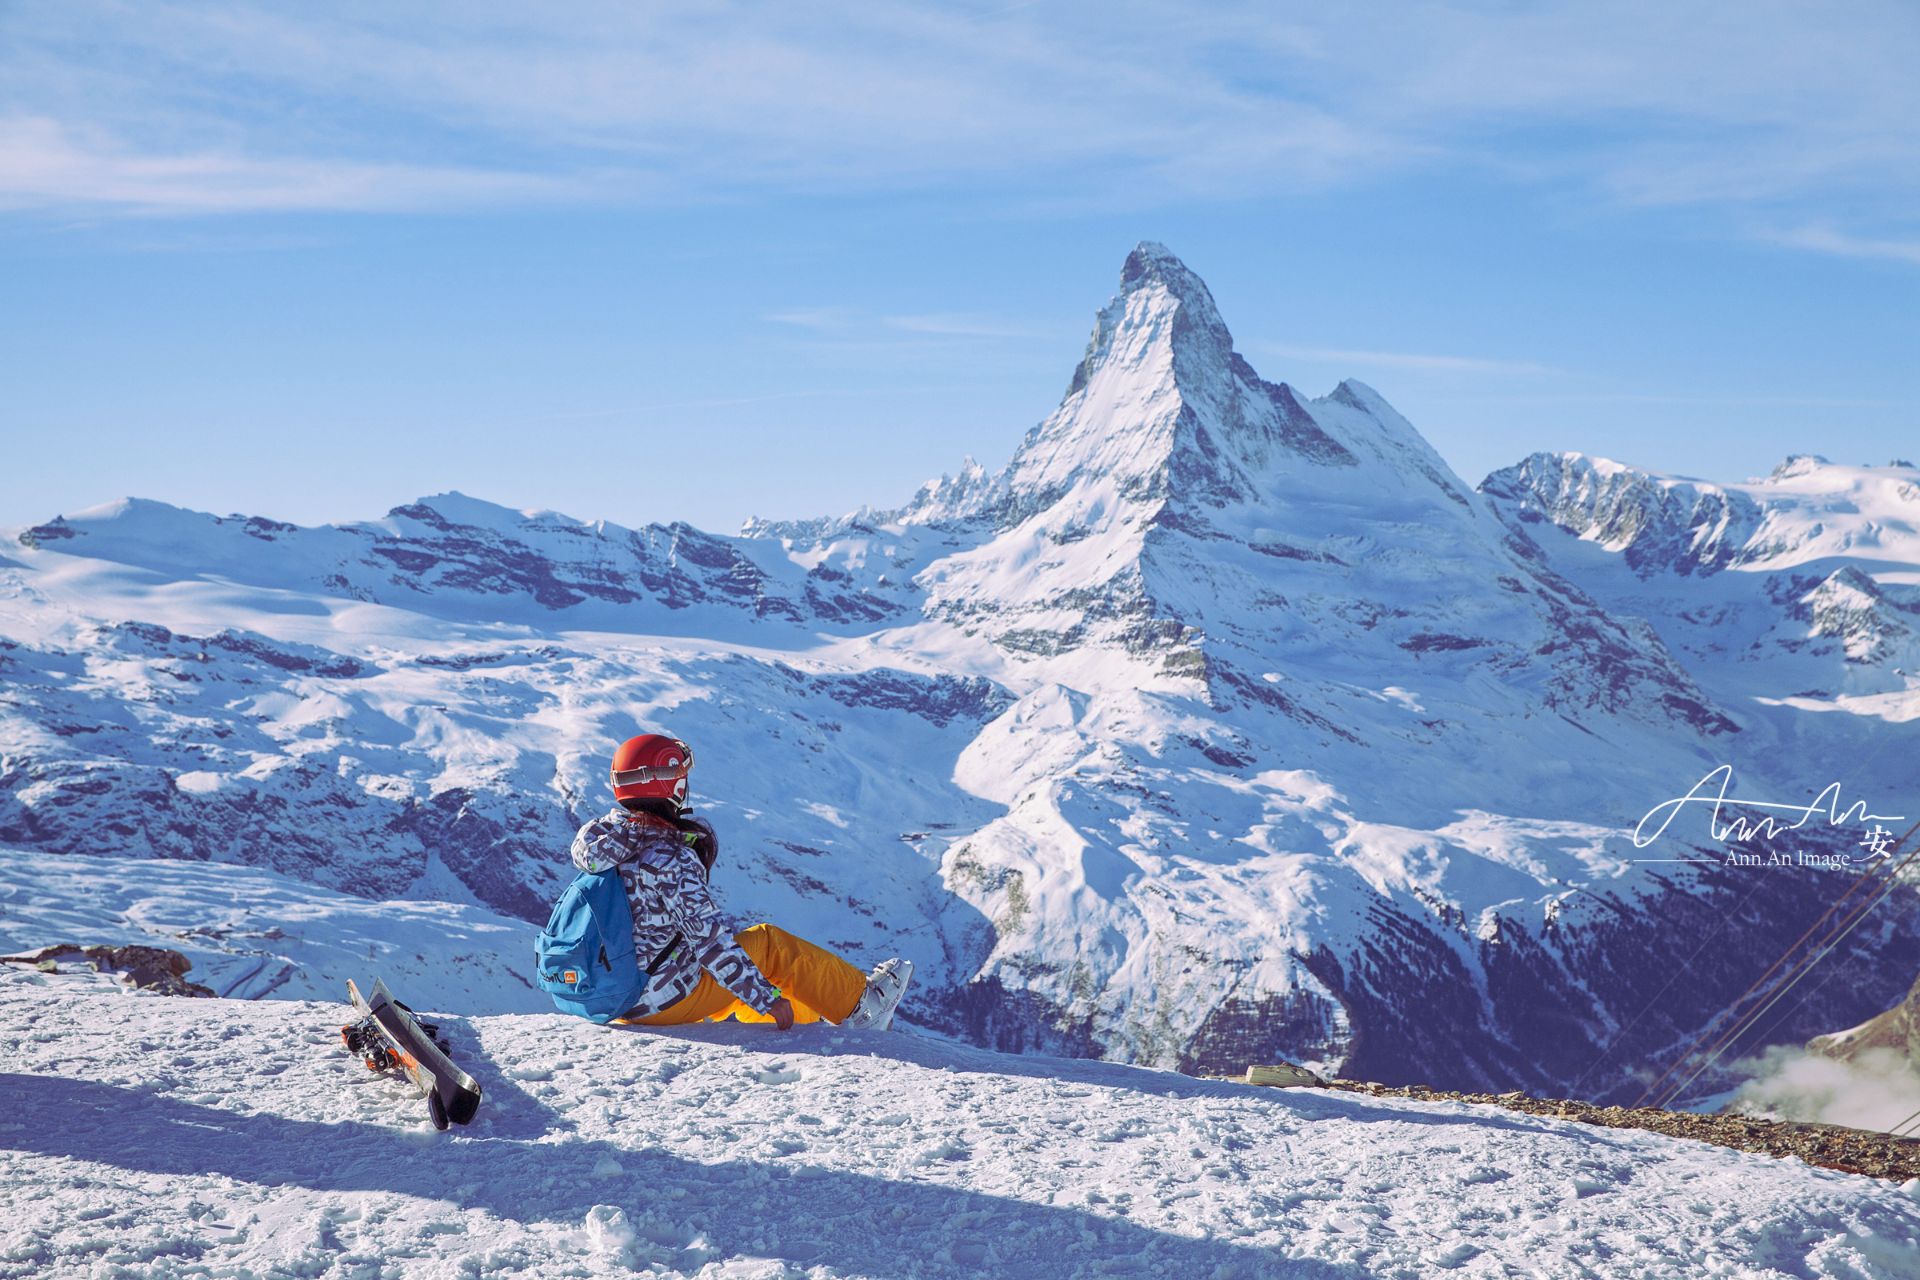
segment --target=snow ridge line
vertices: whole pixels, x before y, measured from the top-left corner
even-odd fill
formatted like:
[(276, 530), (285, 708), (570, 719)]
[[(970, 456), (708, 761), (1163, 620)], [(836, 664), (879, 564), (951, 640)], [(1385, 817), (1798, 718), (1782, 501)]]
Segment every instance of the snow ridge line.
[(1428, 1089), (1425, 1085), (1397, 1086), (1343, 1079), (1326, 1080), (1324, 1088), (1367, 1095), (1431, 1101), (1455, 1101), (1611, 1128), (1632, 1129), (1685, 1138), (1750, 1153), (1797, 1158), (1813, 1166), (1900, 1182), (1920, 1177), (1920, 1139), (1835, 1125), (1773, 1120), (1765, 1117), (1734, 1114), (1704, 1114), (1651, 1107), (1603, 1106), (1593, 1102), (1535, 1097), (1516, 1091), (1496, 1095)]

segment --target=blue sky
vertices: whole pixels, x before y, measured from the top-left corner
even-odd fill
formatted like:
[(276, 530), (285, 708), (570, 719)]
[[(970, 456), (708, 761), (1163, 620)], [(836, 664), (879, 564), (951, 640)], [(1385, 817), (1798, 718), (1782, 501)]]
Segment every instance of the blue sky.
[(894, 502), (968, 453), (993, 466), (1054, 406), (1131, 244), (1161, 239), (1208, 280), (1243, 352), (1264, 375), (1316, 395), (1355, 375), (1395, 402), (1469, 482), (1536, 449), (1583, 449), (1662, 470), (1740, 480), (1799, 450), (1857, 462), (1920, 454), (1920, 10), (1907, 3), (1178, 5), (950, 4), (229, 5), (16, 0), (0, 8), (0, 525), (24, 523), (127, 494), (308, 522), (363, 517), (438, 489), (629, 523), (679, 518), (724, 531), (747, 515), (798, 516)]

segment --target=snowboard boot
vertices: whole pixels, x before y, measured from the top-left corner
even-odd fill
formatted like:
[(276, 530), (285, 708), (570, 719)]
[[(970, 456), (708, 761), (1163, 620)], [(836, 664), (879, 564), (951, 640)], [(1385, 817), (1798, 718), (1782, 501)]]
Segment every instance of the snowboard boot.
[(868, 975), (867, 986), (854, 1010), (840, 1025), (844, 1027), (877, 1030), (889, 1029), (896, 1009), (910, 982), (913, 968), (911, 961), (896, 958), (881, 962)]

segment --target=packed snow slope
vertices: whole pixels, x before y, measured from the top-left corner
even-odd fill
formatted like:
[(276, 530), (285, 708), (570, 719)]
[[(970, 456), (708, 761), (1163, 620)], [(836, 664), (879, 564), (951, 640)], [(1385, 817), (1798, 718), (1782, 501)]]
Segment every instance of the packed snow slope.
[(156, 947), (180, 953), (191, 964), (187, 979), (227, 998), (334, 999), (349, 980), (375, 971), (417, 1001), (477, 1014), (552, 1011), (549, 997), (533, 986), (523, 952), (531, 948), (528, 925), (474, 905), (432, 900), (368, 899), (330, 890), (261, 868), (239, 864), (101, 856), (81, 858), (0, 848), (0, 956), (30, 954), (58, 944)]
[[(769, 917), (866, 963), (904, 953), (918, 965), (909, 1017), (979, 1043), (1211, 1071), (1282, 1056), (1388, 1081), (1607, 1095), (1693, 1036), (1841, 893), (1847, 872), (1755, 875), (1718, 866), (1697, 820), (1644, 851), (1627, 838), (1642, 813), (1730, 764), (1738, 797), (1806, 803), (1834, 780), (1882, 811), (1897, 811), (1917, 733), (1904, 641), (1847, 640), (1851, 691), (1809, 701), (1806, 675), (1870, 576), (1900, 626), (1906, 600), (1886, 563), (1840, 565), (1827, 607), (1770, 621), (1783, 641), (1754, 655), (1718, 652), (1559, 564), (1509, 491), (1466, 486), (1378, 392), (1351, 381), (1318, 398), (1263, 379), (1239, 353), (1206, 285), (1161, 245), (1133, 251), (1061, 401), (998, 473), (972, 464), (892, 509), (708, 535), (681, 525), (628, 528), (439, 494), (364, 523), (313, 529), (132, 500), (19, 529), (0, 566), (0, 841), (41, 852), (183, 859), (257, 867), (361, 899), (436, 899), (537, 921), (563, 881), (571, 831), (603, 806), (610, 745), (640, 729), (667, 729), (695, 744), (697, 800), (724, 836), (717, 890), (742, 923)], [(1833, 979), (1768, 1033), (1797, 1041), (1886, 1008), (1920, 967), (1920, 912), (1905, 888), (1826, 962)], [(1851, 848), (1855, 829), (1796, 832), (1796, 846)], [(1888, 538), (1873, 553), (1916, 574), (1910, 543)]]
[(0, 974), (0, 1035), (12, 1049), (0, 1075), (0, 1277), (538, 1277), (650, 1273), (706, 1277), (1189, 1276), (1321, 1279), (1450, 1275), (1818, 1277), (1905, 1280), (1920, 1249), (1920, 1190), (1683, 1141), (1471, 1108), (1214, 1083), (1147, 1069), (1036, 1056), (1014, 1057), (906, 1034), (711, 1026), (661, 1033), (599, 1028), (552, 1014), (451, 1020), (453, 1052), (482, 1079), (486, 1098), (472, 1127), (436, 1135), (410, 1087), (366, 1071), (339, 1047), (340, 1004), (174, 999), (70, 990), (62, 980)]

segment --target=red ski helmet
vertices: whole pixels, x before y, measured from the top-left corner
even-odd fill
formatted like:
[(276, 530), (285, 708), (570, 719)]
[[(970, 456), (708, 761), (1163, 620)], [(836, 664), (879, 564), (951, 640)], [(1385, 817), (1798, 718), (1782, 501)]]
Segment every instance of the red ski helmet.
[(688, 778), (693, 762), (692, 750), (683, 742), (661, 734), (646, 734), (627, 739), (615, 751), (611, 767), (611, 780), (617, 800), (666, 800), (677, 809), (685, 805), (688, 791)]

